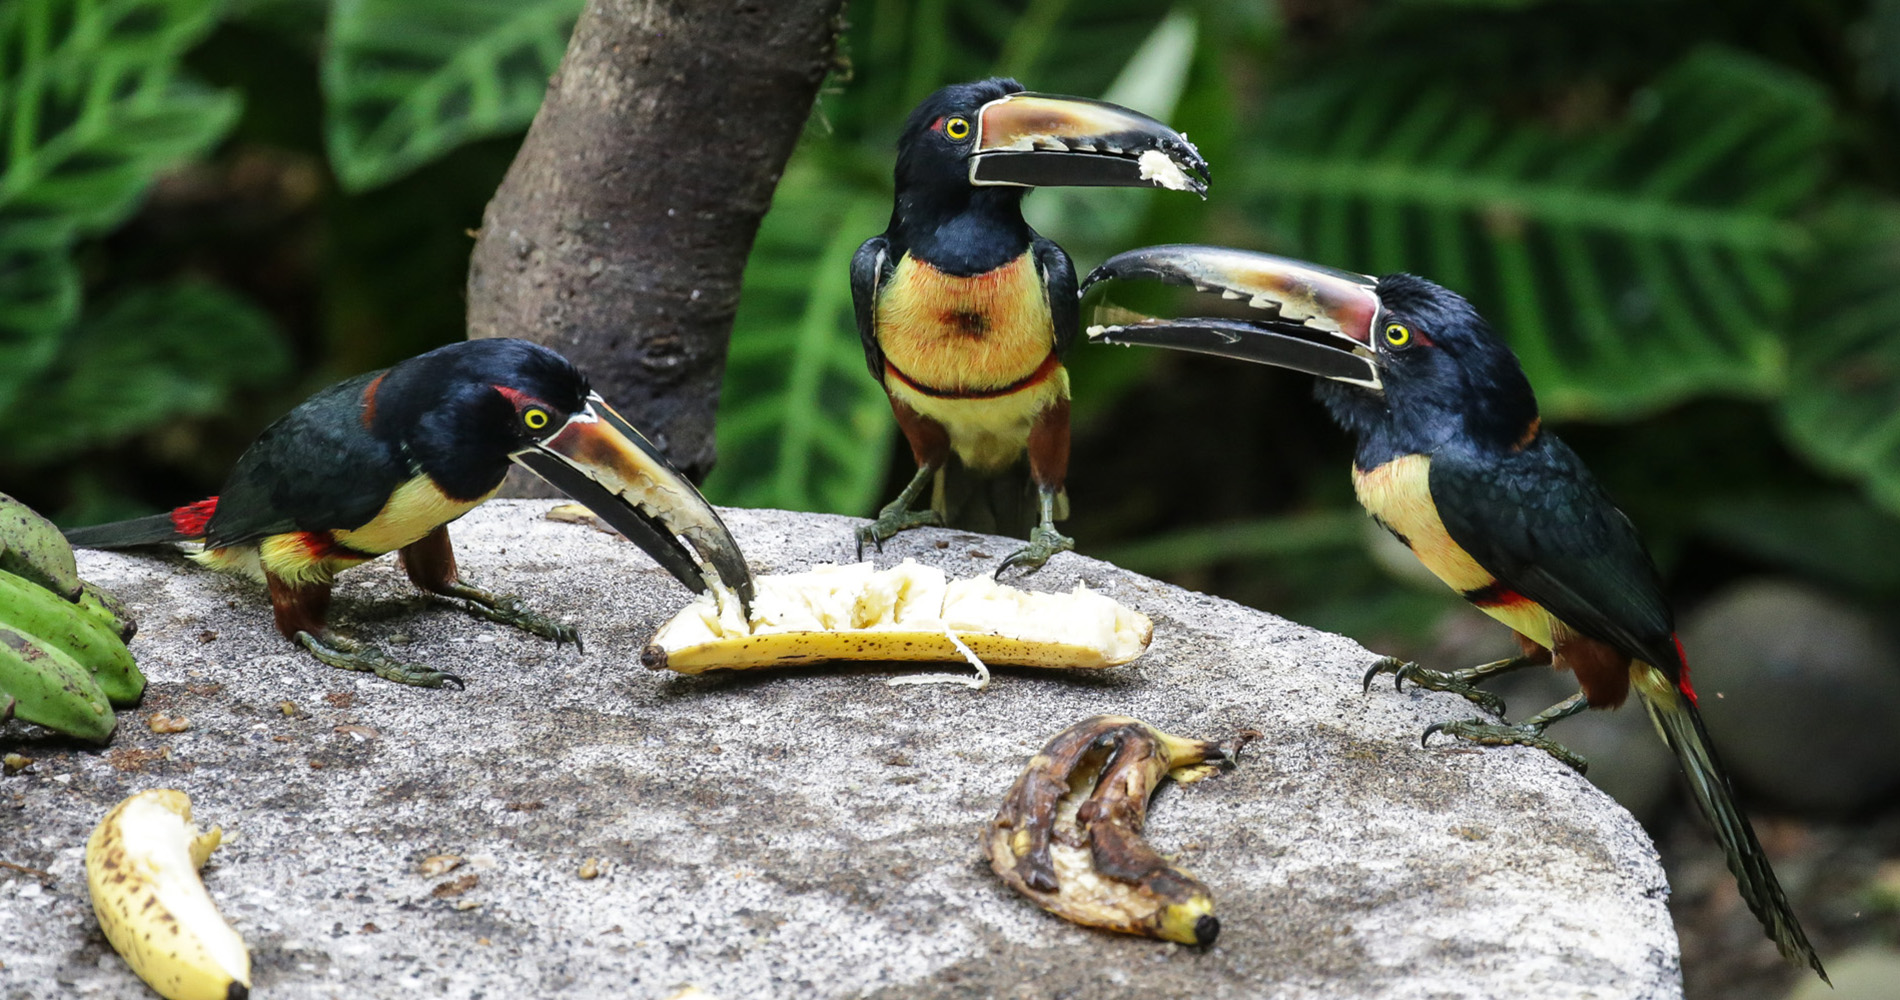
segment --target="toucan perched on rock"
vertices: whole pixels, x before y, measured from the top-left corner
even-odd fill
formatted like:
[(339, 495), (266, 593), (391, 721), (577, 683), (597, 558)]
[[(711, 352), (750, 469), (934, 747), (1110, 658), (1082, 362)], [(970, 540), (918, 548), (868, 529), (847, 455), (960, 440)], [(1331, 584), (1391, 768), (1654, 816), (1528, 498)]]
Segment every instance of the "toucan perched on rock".
[(398, 661), (326, 628), (332, 581), (338, 572), (395, 550), (410, 579), (425, 591), (462, 600), (470, 613), (557, 641), (579, 641), (576, 631), (459, 579), (446, 525), (494, 496), (512, 461), (533, 471), (622, 532), (694, 592), (718, 586), (749, 606), (753, 582), (740, 550), (712, 507), (642, 436), (599, 397), (572, 363), (545, 347), (512, 338), (456, 343), (326, 388), (265, 429), (239, 460), (220, 495), (161, 515), (67, 531), (74, 546), (113, 549), (173, 542), (203, 542), (198, 562), (260, 577), (267, 584), (279, 631), (329, 665), (428, 688), (461, 681), (452, 674)]
[[(984, 523), (971, 509), (973, 497), (951, 496), (943, 475), (952, 456), (981, 478), (996, 477), (1026, 456), (1039, 503), (1028, 545), (1007, 556), (997, 571), (1019, 564), (1032, 571), (1074, 543), (1053, 526), (1066, 512), (1064, 489), (1069, 451), (1069, 383), (1061, 360), (1078, 329), (1075, 271), (1062, 249), (1030, 228), (1021, 215), (1022, 196), (1034, 186), (1159, 186), (1205, 194), (1208, 167), (1185, 137), (1136, 111), (1093, 100), (1026, 93), (1014, 80), (993, 79), (941, 88), (913, 110), (898, 141), (894, 207), (887, 231), (864, 242), (852, 260), (851, 278), (857, 323), (871, 375), (884, 387), (919, 468), (911, 481), (857, 536), (860, 558), (866, 541), (878, 544), (908, 527), (946, 524), (1016, 532), (1030, 525)], [(934, 482), (929, 508), (910, 509)]]
[(1318, 395), (1336, 419), (1358, 439), (1353, 475), (1357, 496), (1369, 513), (1464, 599), (1514, 629), (1525, 655), (1468, 669), (1440, 673), (1385, 657), (1368, 670), (1366, 684), (1381, 673), (1463, 696), (1502, 717), (1503, 702), (1473, 685), (1508, 670), (1551, 662), (1576, 674), (1579, 693), (1515, 726), (1474, 719), (1433, 725), (1426, 730), (1485, 744), (1537, 746), (1580, 770), (1585, 762), (1543, 735), (1549, 724), (1585, 709), (1619, 707), (1633, 688), (1686, 774), (1696, 803), (1714, 827), (1741, 894), (1785, 957), (1826, 976), (1748, 821), (1734, 803), (1732, 788), (1699, 717), (1691, 676), (1653, 562), (1631, 524), (1565, 443), (1542, 428), (1535, 396), (1515, 356), (1463, 297), (1421, 278), (1401, 273), (1378, 279), (1275, 256), (1206, 246), (1162, 246), (1117, 254), (1090, 275), (1083, 288), (1114, 279), (1149, 279), (1193, 288), (1201, 317), (1158, 319), (1104, 304), (1088, 334), (1095, 341), (1176, 348), (1281, 366), (1321, 376)]

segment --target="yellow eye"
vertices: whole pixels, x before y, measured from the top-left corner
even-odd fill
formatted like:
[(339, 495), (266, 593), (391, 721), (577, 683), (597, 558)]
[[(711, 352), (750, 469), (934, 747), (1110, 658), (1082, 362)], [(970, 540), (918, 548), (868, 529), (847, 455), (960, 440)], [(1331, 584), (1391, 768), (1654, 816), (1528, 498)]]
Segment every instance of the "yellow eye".
[(1400, 324), (1394, 323), (1386, 326), (1384, 330), (1385, 339), (1388, 344), (1395, 347), (1403, 347), (1411, 341), (1411, 330)]
[(944, 125), (945, 134), (953, 140), (962, 140), (970, 134), (970, 124), (964, 117), (950, 117)]
[(545, 411), (538, 408), (530, 408), (523, 413), (523, 423), (531, 430), (540, 430), (547, 426), (550, 418)]

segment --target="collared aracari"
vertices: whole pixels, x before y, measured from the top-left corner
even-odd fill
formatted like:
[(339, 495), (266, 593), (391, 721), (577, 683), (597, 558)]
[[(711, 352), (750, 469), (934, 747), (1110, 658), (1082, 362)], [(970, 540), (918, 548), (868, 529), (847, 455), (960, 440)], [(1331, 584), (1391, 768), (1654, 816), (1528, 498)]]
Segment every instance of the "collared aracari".
[(65, 532), (74, 546), (114, 549), (178, 542), (203, 543), (193, 558), (210, 567), (252, 575), (267, 585), (279, 632), (329, 665), (423, 687), (462, 683), (455, 675), (394, 659), (325, 626), (332, 582), (339, 572), (394, 550), (414, 584), (431, 593), (462, 600), (469, 613), (556, 641), (580, 643), (576, 630), (460, 580), (446, 525), (494, 496), (512, 462), (533, 471), (622, 532), (692, 591), (725, 589), (748, 607), (754, 587), (746, 562), (716, 512), (646, 439), (598, 396), (571, 362), (545, 347), (515, 339), (486, 339), (453, 344), (323, 389), (264, 430), (240, 458), (219, 495), (163, 514)]
[[(919, 468), (908, 486), (857, 534), (859, 557), (867, 540), (877, 545), (904, 529), (925, 525), (974, 526), (949, 507), (944, 475), (952, 455), (978, 477), (994, 477), (1027, 458), (1039, 506), (1028, 544), (1006, 557), (996, 572), (1019, 565), (1031, 572), (1074, 543), (1053, 525), (1066, 515), (1065, 481), (1069, 451), (1069, 382), (1061, 360), (1078, 329), (1075, 270), (1067, 254), (1024, 222), (1020, 203), (1031, 186), (1159, 186), (1205, 194), (1208, 166), (1184, 136), (1137, 112), (1100, 101), (1027, 93), (1014, 80), (992, 79), (941, 88), (913, 110), (898, 140), (894, 207), (887, 231), (864, 242), (852, 259), (851, 278), (857, 323), (871, 376), (884, 387)], [(926, 486), (934, 486), (928, 509), (911, 510)]]
[(1366, 673), (1365, 685), (1380, 674), (1459, 694), (1503, 718), (1503, 701), (1474, 685), (1485, 678), (1530, 665), (1552, 664), (1577, 676), (1579, 693), (1515, 726), (1474, 719), (1432, 725), (1425, 730), (1481, 743), (1537, 746), (1580, 770), (1585, 762), (1543, 734), (1548, 725), (1588, 708), (1617, 708), (1633, 688), (1688, 777), (1694, 799), (1713, 827), (1746, 902), (1785, 958), (1827, 977), (1734, 794), (1698, 713), (1696, 695), (1655, 566), (1635, 530), (1570, 448), (1542, 427), (1535, 395), (1516, 357), (1464, 298), (1431, 282), (1405, 273), (1375, 278), (1266, 254), (1184, 245), (1145, 248), (1114, 256), (1089, 276), (1082, 289), (1114, 279), (1146, 279), (1193, 288), (1190, 305), (1160, 319), (1107, 303), (1095, 304), (1090, 340), (1173, 348), (1280, 366), (1320, 376), (1317, 396), (1358, 444), (1352, 473), (1357, 497), (1372, 517), (1469, 602), (1514, 630), (1524, 655), (1468, 669), (1442, 672), (1384, 657)]

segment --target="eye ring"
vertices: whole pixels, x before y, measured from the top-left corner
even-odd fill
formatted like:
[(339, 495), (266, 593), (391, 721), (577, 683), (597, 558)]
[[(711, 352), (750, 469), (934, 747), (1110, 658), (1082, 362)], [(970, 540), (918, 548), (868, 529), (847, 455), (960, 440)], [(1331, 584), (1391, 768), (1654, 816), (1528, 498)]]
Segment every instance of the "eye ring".
[(1412, 334), (1408, 327), (1398, 323), (1390, 323), (1384, 329), (1384, 338), (1387, 344), (1394, 347), (1404, 347), (1411, 342)]
[(944, 130), (947, 137), (953, 140), (960, 141), (968, 137), (971, 130), (970, 121), (960, 116), (953, 116), (945, 121)]
[(525, 411), (522, 416), (523, 423), (528, 429), (537, 431), (545, 428), (549, 422), (549, 416), (546, 411), (538, 408), (530, 408)]

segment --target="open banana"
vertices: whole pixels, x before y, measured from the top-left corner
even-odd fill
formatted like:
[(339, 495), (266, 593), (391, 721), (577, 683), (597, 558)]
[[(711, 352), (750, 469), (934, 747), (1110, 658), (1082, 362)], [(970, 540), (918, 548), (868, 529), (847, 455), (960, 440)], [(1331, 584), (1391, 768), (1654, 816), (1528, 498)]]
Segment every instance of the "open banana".
[(142, 791), (122, 801), (104, 817), (89, 839), (86, 852), (88, 883), (95, 913), (111, 945), (146, 983), (168, 1000), (241, 1000), (249, 995), (250, 956), (242, 938), (223, 920), (197, 873), (222, 839), (219, 827), (201, 834), (192, 823), (190, 802), (185, 793), (170, 788)]
[(1221, 929), (1210, 892), (1200, 881), (1167, 861), (1142, 839), (1148, 799), (1164, 776), (1191, 782), (1213, 771), (1205, 762), (1229, 759), (1220, 744), (1171, 736), (1131, 717), (1102, 715), (1086, 719), (1055, 736), (1029, 762), (984, 833), (983, 847), (996, 873), (1043, 908), (1076, 923), (1194, 945), (1211, 945)]
[(841, 566), (823, 565), (804, 573), (758, 576), (750, 621), (740, 621), (736, 603), (703, 595), (660, 628), (641, 655), (644, 666), (690, 674), (718, 668), (741, 669), (785, 666), (831, 660), (890, 661), (956, 661), (962, 656), (951, 634), (986, 664), (1098, 669), (1128, 663), (1147, 649), (1153, 625), (1146, 617), (1080, 584), (1069, 594), (1029, 592), (998, 584), (986, 575), (949, 581), (941, 570), (909, 561), (879, 572), (869, 563)]

